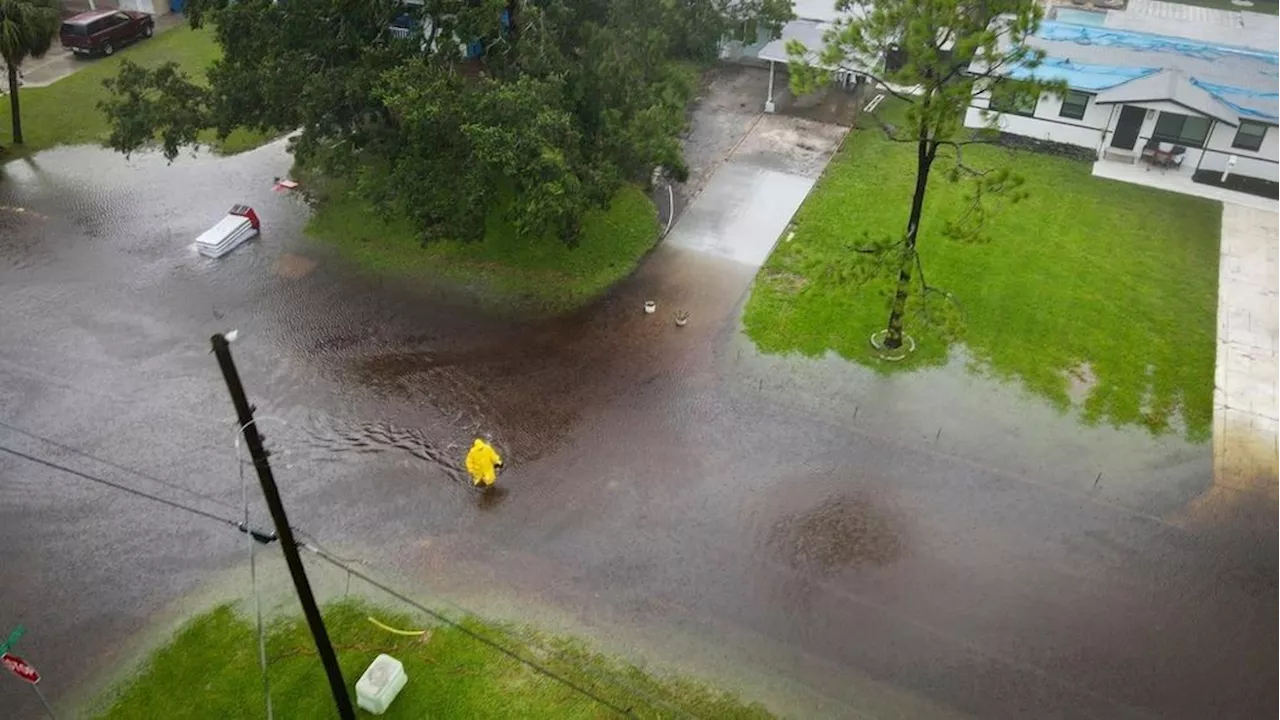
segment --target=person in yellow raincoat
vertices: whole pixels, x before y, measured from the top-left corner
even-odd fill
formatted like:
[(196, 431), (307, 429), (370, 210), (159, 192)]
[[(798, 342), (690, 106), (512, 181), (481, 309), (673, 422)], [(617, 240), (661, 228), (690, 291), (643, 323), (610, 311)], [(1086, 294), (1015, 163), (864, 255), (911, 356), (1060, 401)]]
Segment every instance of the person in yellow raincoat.
[(501, 457), (485, 440), (477, 438), (466, 455), (465, 466), (472, 479), (474, 487), (487, 488), (493, 486), (496, 481), (496, 469), (504, 464)]

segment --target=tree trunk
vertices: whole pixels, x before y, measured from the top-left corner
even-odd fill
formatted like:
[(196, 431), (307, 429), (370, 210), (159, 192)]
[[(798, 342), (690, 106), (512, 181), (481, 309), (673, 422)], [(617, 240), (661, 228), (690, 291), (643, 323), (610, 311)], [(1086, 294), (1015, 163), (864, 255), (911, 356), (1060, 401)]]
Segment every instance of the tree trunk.
[(8, 80), (10, 96), (12, 131), (12, 142), (18, 145), (23, 144), (20, 113), (18, 67), (7, 62)]
[(929, 173), (935, 150), (923, 132), (917, 144), (917, 176), (909, 219), (900, 257), (897, 283), (883, 345), (889, 349), (897, 349), (903, 345), (903, 326), (912, 270), (915, 262), (918, 231), (926, 192)]
[(434, 47), (439, 27), (439, 20), (434, 16), (429, 16), (431, 23), (431, 30), (425, 44), (426, 52), (429, 54), (434, 53), (435, 49)]

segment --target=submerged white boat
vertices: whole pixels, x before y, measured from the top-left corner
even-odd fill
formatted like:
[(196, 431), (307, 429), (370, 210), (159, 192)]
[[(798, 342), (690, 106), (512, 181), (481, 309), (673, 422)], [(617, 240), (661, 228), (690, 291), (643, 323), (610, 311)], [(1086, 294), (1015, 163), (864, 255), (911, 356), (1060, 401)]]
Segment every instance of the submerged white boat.
[(244, 242), (258, 234), (261, 223), (252, 208), (242, 205), (235, 205), (226, 216), (211, 228), (200, 235), (196, 241), (197, 250), (203, 255), (214, 258), (218, 258), (226, 254)]

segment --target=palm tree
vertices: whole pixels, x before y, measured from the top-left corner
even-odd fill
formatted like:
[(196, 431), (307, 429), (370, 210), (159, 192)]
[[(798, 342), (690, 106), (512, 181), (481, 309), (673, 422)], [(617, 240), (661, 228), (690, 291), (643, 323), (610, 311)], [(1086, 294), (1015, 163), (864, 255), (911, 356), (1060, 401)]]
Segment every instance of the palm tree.
[(0, 54), (7, 66), (12, 120), (12, 139), (15, 144), (22, 144), (22, 137), (19, 98), (19, 67), (27, 57), (40, 58), (49, 50), (60, 28), (61, 17), (57, 0), (0, 0)]

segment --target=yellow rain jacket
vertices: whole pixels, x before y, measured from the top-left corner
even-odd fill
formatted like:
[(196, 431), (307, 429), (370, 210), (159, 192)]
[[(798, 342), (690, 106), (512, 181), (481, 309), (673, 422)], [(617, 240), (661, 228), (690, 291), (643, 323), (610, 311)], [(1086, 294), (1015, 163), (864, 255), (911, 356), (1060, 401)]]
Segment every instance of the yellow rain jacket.
[(475, 486), (480, 487), (492, 486), (496, 481), (496, 468), (503, 464), (501, 457), (488, 443), (481, 439), (476, 438), (465, 459), (465, 466), (472, 479)]

